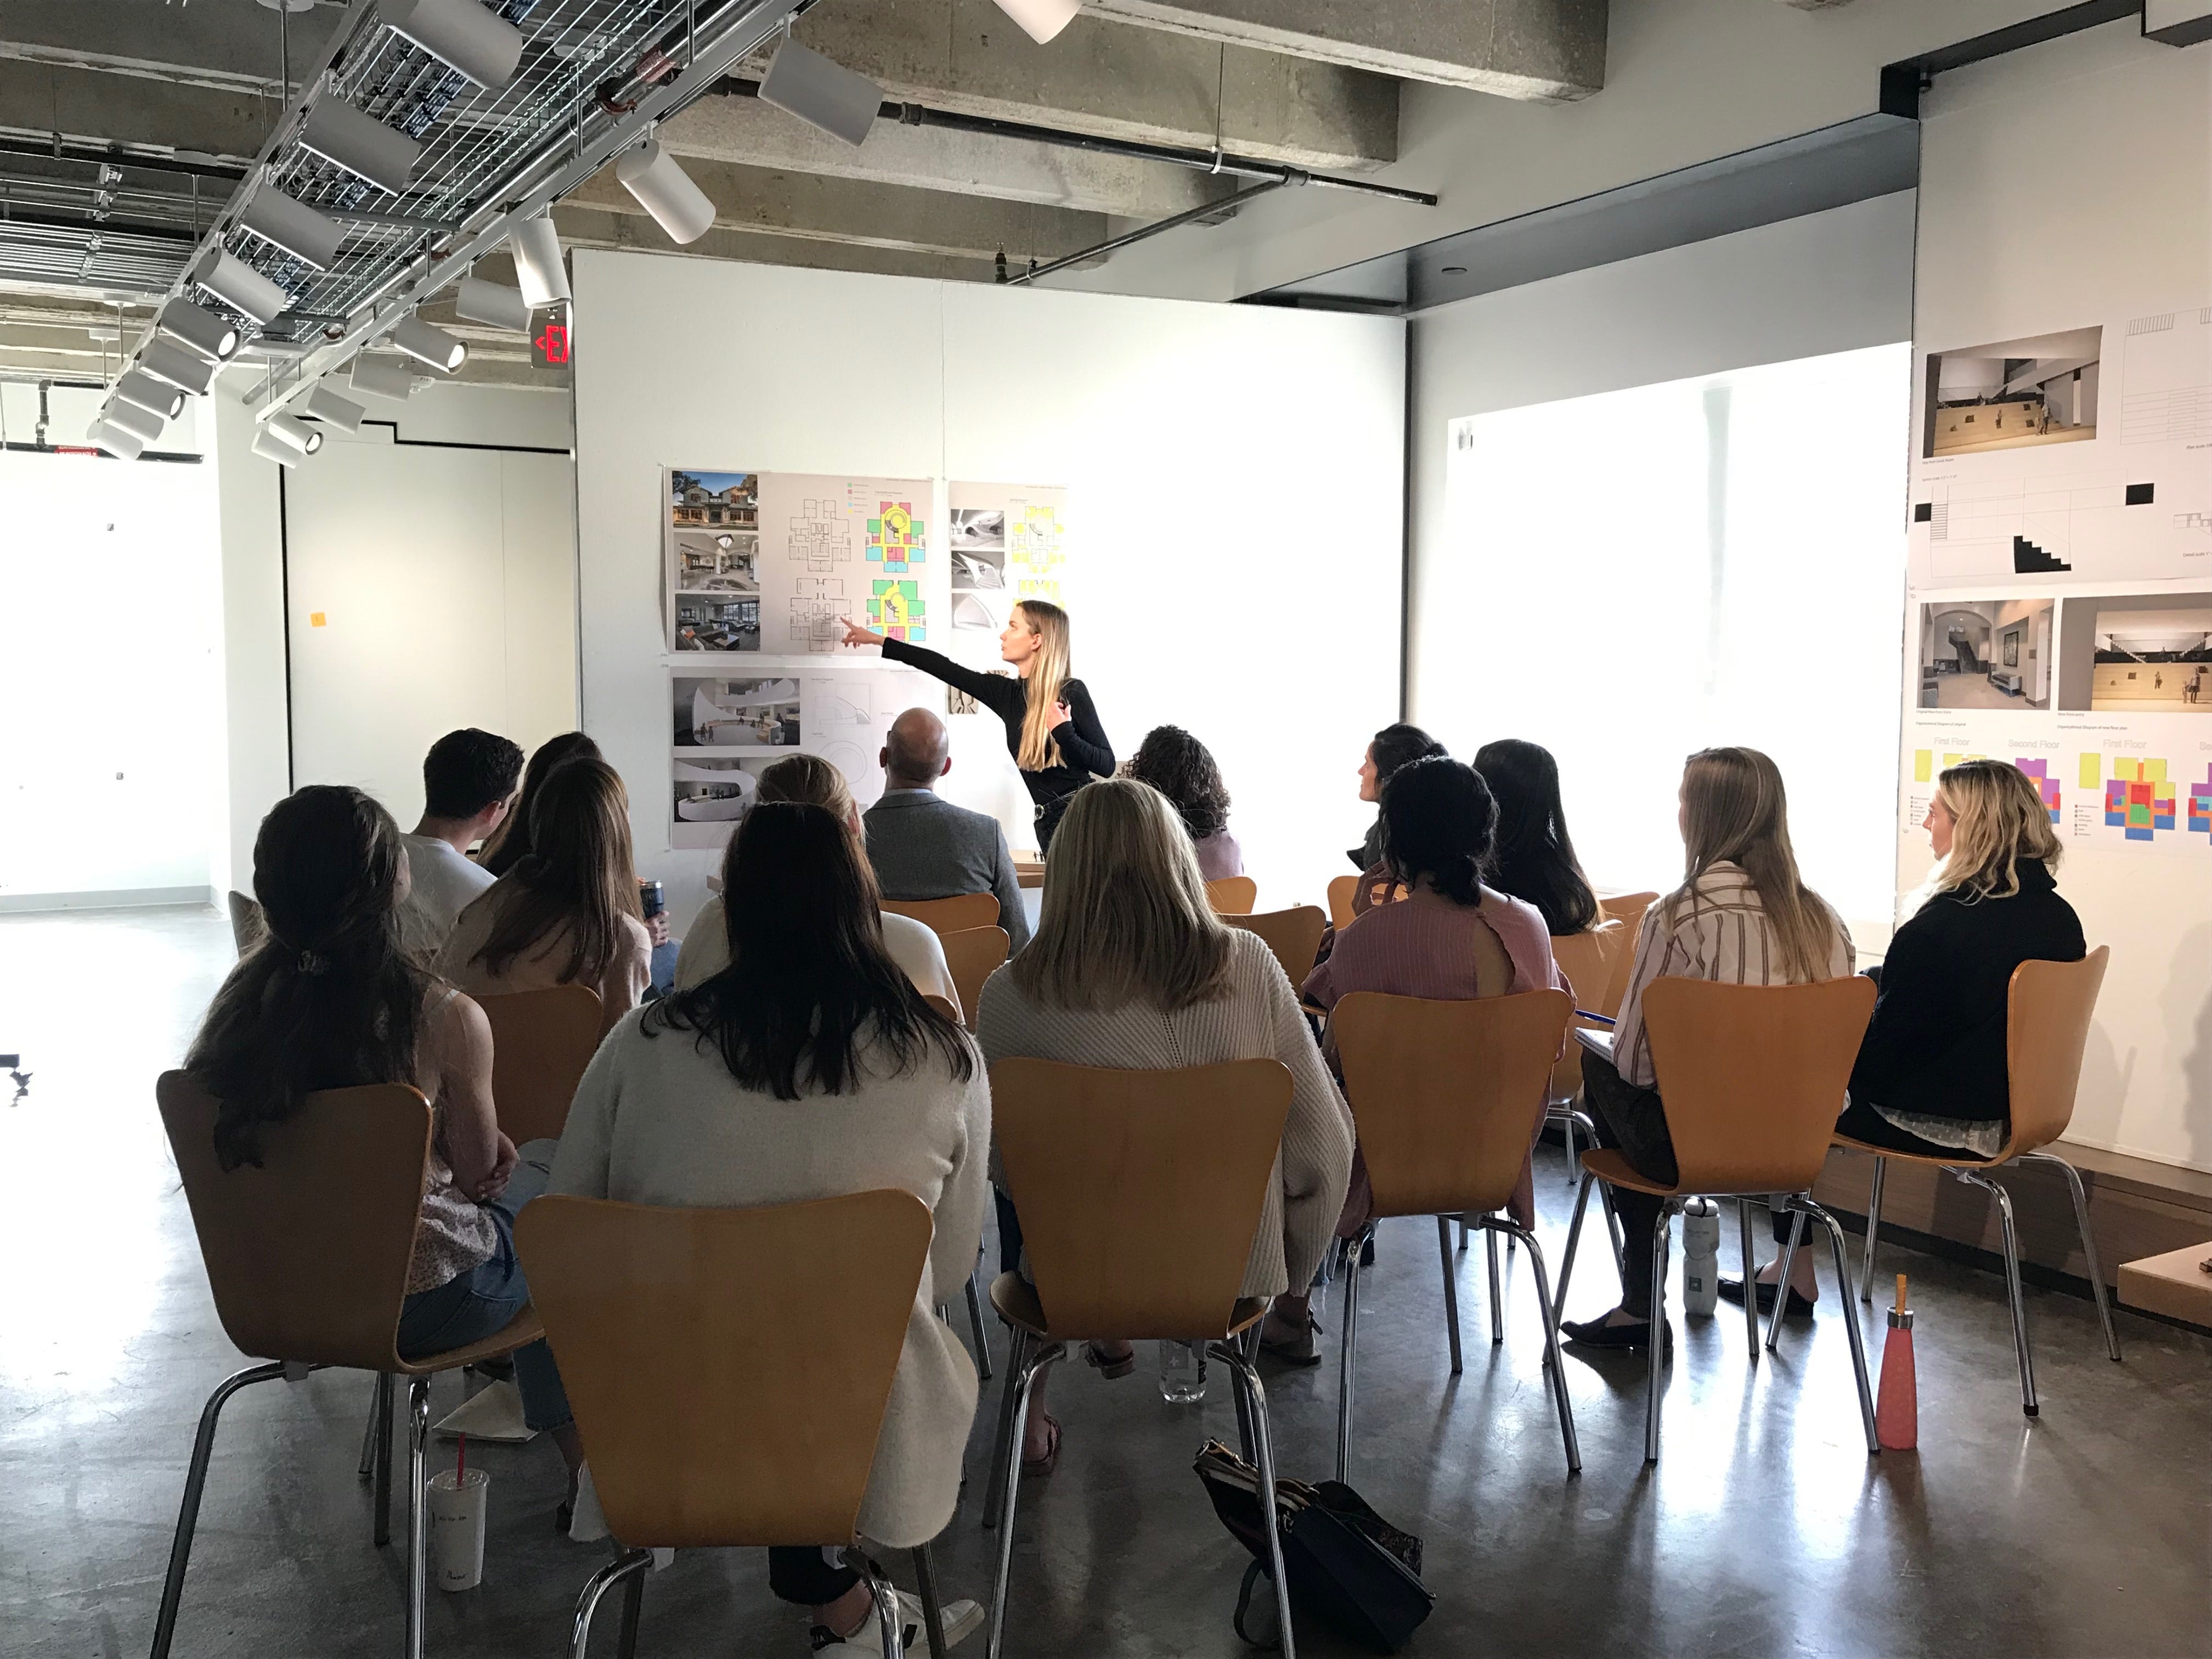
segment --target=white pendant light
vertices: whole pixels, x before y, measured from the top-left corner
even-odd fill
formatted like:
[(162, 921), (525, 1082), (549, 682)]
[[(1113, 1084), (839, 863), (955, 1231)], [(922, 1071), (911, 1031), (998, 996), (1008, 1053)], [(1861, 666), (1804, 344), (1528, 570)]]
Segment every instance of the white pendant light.
[(516, 71), (526, 39), (522, 33), (474, 0), (383, 0), (378, 17), (395, 33), (481, 86), (495, 90), (505, 87)]
[(167, 302), (155, 319), (155, 328), (157, 335), (173, 340), (218, 362), (230, 358), (240, 341), (238, 328), (225, 319), (179, 296)]
[(144, 443), (150, 443), (160, 435), (165, 423), (164, 416), (117, 398), (103, 406), (98, 420), (130, 434)]
[(1081, 11), (1079, 0), (995, 0), (995, 3), (1039, 45), (1050, 43)]
[(162, 421), (173, 419), (181, 410), (186, 399), (185, 392), (136, 368), (125, 373), (116, 382), (113, 397), (145, 410)]
[(407, 190), (423, 146), (327, 91), (315, 102), (301, 130), (298, 141), (303, 148), (387, 192), (396, 195)]
[(872, 80), (787, 37), (778, 50), (757, 92), (761, 100), (782, 109), (849, 145), (859, 146), (871, 130), (884, 97), (881, 88)]
[(687, 245), (698, 240), (714, 224), (714, 204), (656, 140), (649, 140), (623, 155), (616, 167), (617, 179), (676, 243)]
[(306, 412), (319, 420), (340, 428), (350, 433), (358, 431), (368, 412), (363, 406), (339, 394), (326, 382), (319, 382), (311, 390), (303, 406)]
[(263, 430), (289, 446), (301, 455), (312, 455), (320, 449), (325, 441), (325, 434), (319, 429), (289, 415), (279, 414), (270, 416), (263, 424)]
[(363, 355), (355, 359), (349, 381), (355, 392), (403, 402), (411, 394), (413, 373), (405, 360), (388, 356)]
[(161, 337), (147, 341), (139, 351), (137, 366), (149, 374), (194, 395), (204, 395), (211, 386), (217, 365), (210, 360)]
[(528, 332), (532, 325), (532, 309), (520, 290), (471, 276), (463, 278), (456, 289), (455, 312), (460, 318), (516, 332)]
[(327, 270), (336, 263), (344, 231), (338, 223), (270, 184), (264, 184), (249, 201), (240, 220), (242, 228), (319, 270)]
[(143, 450), (144, 442), (134, 434), (104, 419), (95, 421), (88, 434), (88, 441), (110, 454), (126, 460), (135, 460)]
[(467, 356), (466, 344), (457, 337), (410, 313), (392, 328), (388, 337), (390, 345), (444, 375), (458, 370)]
[(293, 301), (287, 290), (227, 251), (218, 247), (212, 250), (191, 272), (191, 280), (244, 314), (264, 325), (272, 322)]
[(286, 467), (296, 467), (305, 457), (304, 452), (286, 441), (265, 424), (257, 430), (251, 446), (252, 453)]
[(556, 229), (548, 214), (542, 213), (518, 222), (509, 232), (508, 245), (515, 268), (520, 291), (532, 308), (568, 301), (572, 295), (562, 257), (562, 248)]

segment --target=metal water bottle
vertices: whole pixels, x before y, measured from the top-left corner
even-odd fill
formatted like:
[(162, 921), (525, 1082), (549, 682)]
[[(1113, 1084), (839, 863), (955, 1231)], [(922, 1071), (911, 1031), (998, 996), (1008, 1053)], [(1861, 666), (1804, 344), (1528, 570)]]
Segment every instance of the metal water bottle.
[(1709, 1316), (1716, 1312), (1718, 1297), (1720, 1223), (1718, 1206), (1712, 1200), (1699, 1198), (1690, 1200), (1683, 1212), (1684, 1303), (1686, 1314)]

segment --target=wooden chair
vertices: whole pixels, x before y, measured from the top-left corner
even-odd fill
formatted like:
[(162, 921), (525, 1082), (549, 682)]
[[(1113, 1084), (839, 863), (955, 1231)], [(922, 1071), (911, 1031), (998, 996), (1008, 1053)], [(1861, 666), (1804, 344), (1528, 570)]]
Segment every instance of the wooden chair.
[(1331, 927), (1340, 930), (1349, 925), (1354, 915), (1353, 904), (1360, 878), (1356, 875), (1341, 875), (1330, 879), (1327, 888), (1327, 901)]
[(1231, 925), (1255, 933), (1267, 943), (1287, 975), (1294, 991), (1301, 987), (1305, 977), (1311, 973), (1328, 924), (1322, 912), (1316, 907), (1304, 906), (1259, 915), (1223, 913), (1223, 919)]
[(932, 993), (923, 994), (923, 1000), (934, 1010), (956, 1024), (963, 1024), (961, 1010), (951, 1000), (940, 995)]
[[(1278, 1061), (1257, 1059), (1176, 1070), (1109, 1070), (1013, 1058), (991, 1067), (994, 1121), (1009, 1195), (1018, 1208), (1034, 1284), (1006, 1273), (994, 1281), (990, 1298), (1013, 1331), (984, 1524), (1001, 1527), (986, 1659), (1000, 1659), (1020, 1474), (1018, 1454), (1036, 1375), (1066, 1356), (1067, 1341), (1091, 1338), (1205, 1341), (1228, 1368), (1251, 1437), (1261, 1491), (1273, 1498), (1277, 1476), (1264, 1391), (1253, 1360), (1266, 1300), (1240, 1297), (1292, 1095), (1290, 1072)], [(1285, 1659), (1296, 1658), (1279, 1530), (1269, 1528), (1267, 1545)]]
[[(1644, 1016), (1678, 1167), (1677, 1182), (1664, 1186), (1638, 1174), (1616, 1149), (1588, 1152), (1562, 1268), (1556, 1313), (1563, 1310), (1589, 1193), (1595, 1181), (1662, 1199), (1655, 1230), (1650, 1317), (1662, 1328), (1671, 1216), (1691, 1197), (1759, 1198), (1788, 1194), (1787, 1208), (1820, 1221), (1828, 1231), (1840, 1287), (1849, 1280), (1843, 1235), (1832, 1214), (1811, 1199), (1876, 994), (1871, 980), (1849, 976), (1803, 985), (1752, 987), (1668, 977), (1654, 980), (1644, 992)], [(1661, 1370), (1667, 1343), (1656, 1329), (1649, 1346), (1645, 1462), (1656, 1462), (1660, 1436)], [(1845, 1320), (1869, 1452), (1879, 1450), (1859, 1321), (1849, 1316)], [(1746, 1281), (1756, 1276), (1748, 1204), (1738, 1206)], [(1759, 1358), (1757, 1297), (1747, 1291), (1746, 1319), (1752, 1362)], [(1778, 1295), (1773, 1318), (1778, 1325), (1788, 1299)]]
[(1218, 914), (1224, 915), (1243, 915), (1250, 914), (1256, 901), (1256, 881), (1247, 876), (1233, 876), (1209, 881), (1206, 884), (1208, 902)]
[(1007, 959), (1009, 936), (1003, 928), (993, 924), (940, 934), (940, 943), (963, 1008), (966, 1027), (973, 1031), (980, 1006), (980, 998), (985, 981)]
[(2108, 962), (2109, 946), (2100, 946), (2076, 963), (2028, 961), (2016, 968), (2008, 988), (2007, 1034), (2009, 1127), (2004, 1144), (1987, 1160), (1966, 1153), (1936, 1158), (1893, 1151), (1836, 1134), (1834, 1146), (1875, 1158), (1859, 1286), (1861, 1302), (1869, 1301), (1887, 1162), (1893, 1158), (1942, 1169), (1962, 1182), (1990, 1192), (1998, 1208), (2024, 1413), (2035, 1417), (2039, 1409), (2026, 1321), (2012, 1200), (2005, 1187), (1988, 1178), (1991, 1171), (2025, 1162), (2055, 1165), (2069, 1183), (2086, 1266), (2109, 1355), (2117, 1363), (2121, 1356), (2078, 1171), (2066, 1160), (2041, 1150), (2061, 1138), (2070, 1125), (2089, 1026)]
[(267, 927), (262, 908), (255, 898), (233, 889), (227, 894), (228, 911), (238, 957), (241, 959), (257, 947), (267, 936)]
[[(517, 1245), (553, 1343), (605, 1518), (625, 1552), (592, 1577), (577, 1601), (570, 1653), (583, 1659), (598, 1604), (612, 1585), (627, 1579), (622, 1652), (631, 1654), (652, 1549), (852, 1543), (933, 1231), (928, 1207), (906, 1191), (874, 1191), (820, 1200), (747, 1209), (659, 1207), (550, 1194), (528, 1206), (517, 1219)], [(896, 1659), (900, 1613), (891, 1588), (857, 1550), (851, 1562), (867, 1579), (884, 1625), (884, 1659)], [(933, 1575), (917, 1550), (926, 1607), (936, 1621)]]
[[(1344, 996), (1333, 1010), (1331, 1030), (1372, 1188), (1375, 1220), (1400, 1216), (1435, 1215), (1442, 1258), (1451, 1374), (1463, 1370), (1449, 1219), (1469, 1216), (1494, 1238), (1500, 1232), (1527, 1245), (1534, 1270), (1552, 1382), (1570, 1474), (1581, 1467), (1542, 1251), (1534, 1234), (1503, 1213), (1546, 1109), (1547, 1083), (1573, 1010), (1565, 992), (1547, 991), (1467, 1000), (1431, 1000), (1363, 992)], [(1335, 1479), (1347, 1481), (1361, 1259), (1374, 1222), (1346, 1249)], [(1493, 1344), (1504, 1340), (1495, 1252), (1491, 1259)]]
[[(1616, 1015), (1626, 984), (1623, 967), (1634, 939), (1631, 927), (1609, 915), (1580, 934), (1551, 937), (1553, 956), (1574, 988), (1577, 1008), (1610, 1018)], [(1547, 1123), (1559, 1125), (1564, 1133), (1569, 1182), (1577, 1178), (1576, 1132), (1579, 1127), (1593, 1146), (1596, 1144), (1595, 1127), (1579, 1103), (1582, 1091), (1582, 1045), (1571, 1042), (1555, 1065), (1551, 1076)], [(1576, 1018), (1571, 1024), (1583, 1029), (1604, 1029), (1598, 1022)]]
[(998, 900), (992, 892), (980, 892), (921, 901), (881, 901), (881, 909), (922, 922), (942, 937), (959, 932), (999, 924), (1000, 918)]
[(489, 995), (477, 999), (494, 1036), (493, 1092), (499, 1127), (519, 1146), (534, 1139), (561, 1136), (581, 1077), (602, 1040), (602, 999), (588, 987), (569, 984), (534, 991)]
[[(965, 1304), (971, 1328), (975, 1358), (981, 1381), (989, 1382), (994, 1376), (992, 1358), (975, 1275), (973, 1269), (965, 1283)], [(963, 1024), (961, 1010), (947, 999), (934, 994), (924, 994), (923, 1001), (956, 1024)], [(1000, 937), (1000, 948), (1003, 955), (1005, 937), (1003, 931), (996, 928), (969, 931), (997, 933)], [(940, 1305), (940, 1317), (948, 1314), (948, 1308)]]
[(167, 1659), (220, 1413), (230, 1396), (254, 1383), (337, 1365), (378, 1373), (376, 1543), (388, 1540), (391, 1378), (410, 1378), (406, 1655), (421, 1659), (427, 1582), (424, 1453), (432, 1375), (510, 1353), (543, 1334), (536, 1313), (527, 1308), (492, 1338), (410, 1362), (395, 1350), (433, 1134), (430, 1106), (418, 1091), (398, 1084), (334, 1090), (309, 1095), (294, 1118), (261, 1131), (262, 1165), (222, 1170), (213, 1146), (217, 1103), (183, 1072), (161, 1077), (156, 1097), (193, 1219), (219, 1317), (230, 1340), (245, 1353), (267, 1360), (228, 1376), (209, 1397), (198, 1422), (154, 1638), (151, 1659)]
[(1583, 1006), (1611, 1016), (1616, 1014), (1626, 991), (1646, 915), (1659, 896), (1656, 892), (1640, 892), (1600, 899), (1600, 908), (1606, 917), (1621, 921), (1626, 929), (1611, 981), (1605, 989), (1606, 1001), (1601, 1006), (1584, 1002)]

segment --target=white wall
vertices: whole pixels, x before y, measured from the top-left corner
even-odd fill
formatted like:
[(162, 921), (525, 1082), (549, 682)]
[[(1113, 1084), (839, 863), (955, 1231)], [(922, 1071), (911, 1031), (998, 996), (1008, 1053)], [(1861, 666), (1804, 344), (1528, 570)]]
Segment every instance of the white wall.
[(284, 555), (278, 465), (251, 453), (255, 428), (250, 408), (239, 398), (250, 377), (241, 369), (218, 381), (209, 416), (215, 429), (221, 544), (226, 756), (226, 832), (213, 884), (217, 890), (251, 891), (253, 844), (261, 819), (290, 789), (289, 716), (284, 611)]
[[(1077, 568), (1076, 661), (1121, 756), (1157, 721), (1184, 723), (1215, 749), (1237, 803), (1234, 822), (1267, 903), (1319, 899), (1366, 823), (1350, 777), (1368, 733), (1395, 714), (1402, 487), (1403, 327), (1397, 321), (1037, 292), (583, 251), (576, 255), (579, 496), (585, 724), (630, 781), (641, 870), (667, 881), (677, 915), (698, 903), (714, 854), (665, 850), (666, 672), (659, 599), (660, 469), (684, 465), (1066, 485), (1069, 558)], [(949, 795), (1000, 813), (1018, 844), (1030, 842), (1028, 810), (995, 722), (960, 720)]]

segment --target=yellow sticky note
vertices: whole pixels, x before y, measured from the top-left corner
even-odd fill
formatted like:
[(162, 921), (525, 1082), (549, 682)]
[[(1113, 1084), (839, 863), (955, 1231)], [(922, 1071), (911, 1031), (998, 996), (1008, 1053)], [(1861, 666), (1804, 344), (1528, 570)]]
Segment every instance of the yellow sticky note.
[(2084, 752), (2080, 754), (2077, 781), (2079, 787), (2084, 789), (2096, 789), (2101, 782), (2101, 755), (2095, 753)]
[(1923, 749), (1915, 750), (1913, 776), (1916, 782), (1927, 782), (1930, 781), (1933, 770), (1933, 758), (1931, 750)]
[(321, 611), (310, 612), (310, 626), (313, 628), (321, 628), (326, 626), (326, 614)]

